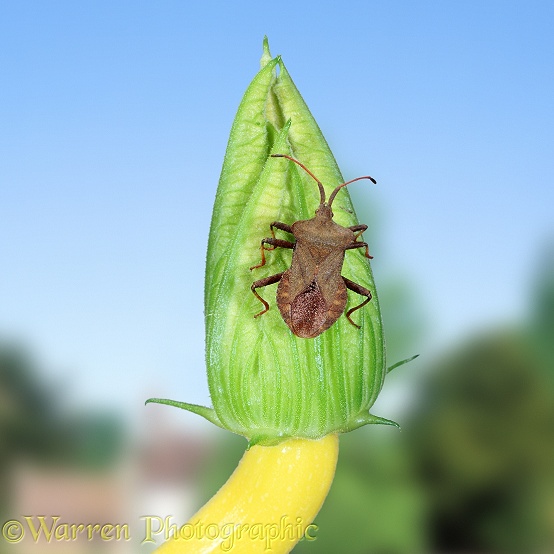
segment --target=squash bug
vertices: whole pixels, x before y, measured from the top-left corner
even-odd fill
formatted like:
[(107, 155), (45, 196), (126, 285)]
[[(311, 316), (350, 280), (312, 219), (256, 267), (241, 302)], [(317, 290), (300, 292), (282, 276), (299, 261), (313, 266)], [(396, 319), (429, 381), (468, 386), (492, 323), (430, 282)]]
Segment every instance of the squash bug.
[[(295, 335), (302, 338), (314, 338), (329, 328), (343, 313), (347, 300), (347, 289), (365, 297), (364, 301), (346, 312), (346, 317), (351, 324), (359, 328), (350, 317), (353, 312), (361, 308), (371, 300), (372, 296), (369, 290), (341, 275), (346, 250), (361, 248), (365, 248), (365, 256), (370, 259), (368, 243), (356, 240), (368, 227), (364, 224), (344, 227), (333, 221), (332, 203), (340, 189), (353, 182), (366, 178), (376, 183), (375, 179), (369, 176), (363, 176), (341, 184), (334, 189), (327, 202), (323, 184), (301, 162), (285, 154), (273, 154), (272, 157), (286, 158), (298, 165), (316, 181), (320, 192), (320, 204), (312, 219), (296, 221), (291, 225), (277, 221), (271, 222), (270, 227), (272, 237), (261, 239), (261, 263), (250, 268), (252, 270), (266, 265), (265, 250), (273, 250), (278, 247), (292, 249), (293, 255), (290, 268), (285, 271), (253, 282), (250, 289), (264, 306), (263, 310), (253, 317), (258, 317), (269, 311), (269, 305), (255, 290), (279, 282), (276, 297), (278, 307), (286, 324)], [(294, 236), (295, 242), (275, 238), (275, 228)]]

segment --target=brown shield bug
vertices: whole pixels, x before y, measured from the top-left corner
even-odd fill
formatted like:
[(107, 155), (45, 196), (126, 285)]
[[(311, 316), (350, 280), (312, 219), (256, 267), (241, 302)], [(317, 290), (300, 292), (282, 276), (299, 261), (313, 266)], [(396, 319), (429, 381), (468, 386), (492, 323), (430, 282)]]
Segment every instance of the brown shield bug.
[[(367, 228), (366, 224), (344, 227), (333, 221), (332, 203), (340, 189), (353, 182), (364, 179), (377, 183), (371, 176), (363, 176), (341, 184), (336, 187), (327, 201), (322, 183), (301, 162), (285, 154), (273, 154), (272, 157), (283, 157), (297, 164), (309, 174), (317, 183), (320, 193), (320, 203), (314, 218), (297, 221), (290, 225), (277, 221), (271, 222), (270, 227), (272, 237), (261, 239), (261, 263), (250, 268), (255, 269), (266, 265), (265, 251), (278, 247), (292, 249), (293, 255), (290, 268), (285, 271), (253, 282), (250, 289), (265, 307), (255, 318), (269, 311), (269, 305), (258, 293), (256, 289), (279, 282), (276, 297), (278, 307), (286, 324), (295, 335), (302, 338), (313, 338), (325, 331), (338, 319), (345, 309), (347, 298), (347, 289), (366, 297), (363, 302), (347, 311), (346, 316), (351, 324), (359, 328), (352, 320), (350, 316), (354, 311), (361, 308), (371, 300), (372, 296), (369, 290), (341, 275), (346, 250), (361, 248), (365, 248), (365, 256), (370, 259), (368, 243), (356, 240)], [(274, 228), (293, 235), (295, 242), (276, 238)]]

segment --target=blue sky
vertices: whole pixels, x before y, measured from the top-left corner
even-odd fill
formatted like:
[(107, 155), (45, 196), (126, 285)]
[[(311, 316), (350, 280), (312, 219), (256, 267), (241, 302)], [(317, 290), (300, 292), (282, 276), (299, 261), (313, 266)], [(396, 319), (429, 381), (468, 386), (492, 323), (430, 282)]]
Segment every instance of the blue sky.
[(432, 350), (487, 326), (515, 320), (525, 313), (532, 280), (546, 243), (554, 234), (553, 150), (554, 138), (554, 3), (544, 1), (252, 2), (3, 2), (0, 13), (0, 337), (24, 343), (78, 403), (121, 402), (125, 408), (138, 410), (142, 400), (152, 394), (201, 403), (209, 403), (204, 373), (202, 302), (203, 268), (211, 208), (230, 127), (244, 90), (258, 69), (263, 35), (268, 35), (272, 52), (281, 56), (329, 142), (346, 179), (369, 173), (379, 180), (377, 188), (351, 187), (359, 217), (370, 225), (376, 284), (399, 277), (408, 282), (426, 329), (426, 348)]

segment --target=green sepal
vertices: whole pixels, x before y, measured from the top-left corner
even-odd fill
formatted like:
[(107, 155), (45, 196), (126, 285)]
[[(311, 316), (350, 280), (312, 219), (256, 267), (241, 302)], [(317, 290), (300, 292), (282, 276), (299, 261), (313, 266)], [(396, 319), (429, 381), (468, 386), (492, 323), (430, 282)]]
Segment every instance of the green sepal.
[(394, 364), (387, 368), (387, 373), (389, 373), (396, 368), (412, 361), (418, 357), (419, 357), (419, 354), (417, 354), (413, 356), (398, 362)]
[(341, 432), (349, 432), (369, 424), (380, 424), (384, 425), (393, 426), (400, 429), (400, 425), (396, 421), (391, 420), (368, 413), (364, 413), (356, 417), (351, 420), (346, 428), (341, 430)]
[(210, 422), (223, 429), (226, 429), (219, 419), (214, 409), (199, 405), (183, 402), (167, 399), (155, 398), (151, 398), (146, 400), (145, 404), (154, 403), (172, 406), (182, 409), (201, 416)]
[(258, 434), (248, 439), (247, 449), (249, 449), (253, 446), (257, 445), (264, 446), (274, 446), (287, 439), (291, 437), (285, 436), (281, 436)]

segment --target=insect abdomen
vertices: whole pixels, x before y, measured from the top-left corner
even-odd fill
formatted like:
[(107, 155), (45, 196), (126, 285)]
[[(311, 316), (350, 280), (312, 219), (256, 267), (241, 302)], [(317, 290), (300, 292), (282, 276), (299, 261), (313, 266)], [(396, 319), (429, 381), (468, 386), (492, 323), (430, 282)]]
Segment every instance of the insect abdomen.
[(345, 287), (339, 287), (330, 306), (326, 302), (316, 277), (298, 294), (294, 298), (290, 298), (287, 272), (284, 273), (277, 292), (277, 303), (284, 320), (294, 334), (301, 338), (314, 338), (330, 327), (341, 315), (345, 308), (347, 297)]

